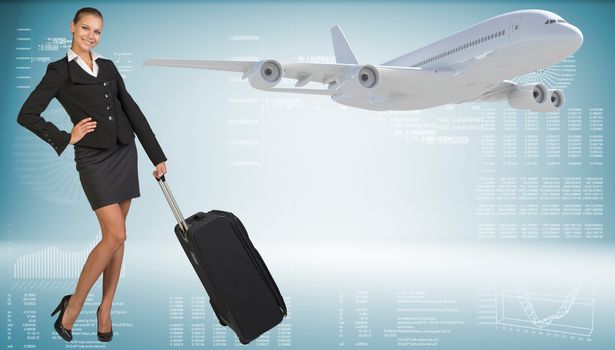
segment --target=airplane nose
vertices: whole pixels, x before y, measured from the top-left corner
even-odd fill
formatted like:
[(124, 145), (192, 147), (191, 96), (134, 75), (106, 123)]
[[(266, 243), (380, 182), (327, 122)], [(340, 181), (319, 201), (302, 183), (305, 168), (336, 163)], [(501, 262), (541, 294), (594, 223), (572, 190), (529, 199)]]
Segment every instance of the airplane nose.
[(557, 23), (560, 27), (560, 35), (566, 38), (566, 41), (570, 43), (570, 45), (576, 49), (580, 48), (583, 42), (583, 35), (579, 28), (571, 24), (567, 23)]
[(552, 42), (557, 42), (559, 50), (558, 54), (562, 56), (567, 57), (577, 51), (581, 46), (583, 42), (583, 35), (579, 28), (569, 23), (558, 23), (545, 26), (548, 28), (548, 36)]
[(577, 48), (581, 46), (583, 42), (584, 38), (582, 33), (579, 28), (575, 27), (577, 26), (571, 25), (569, 24), (570, 29), (572, 33), (571, 32), (571, 37), (577, 41)]

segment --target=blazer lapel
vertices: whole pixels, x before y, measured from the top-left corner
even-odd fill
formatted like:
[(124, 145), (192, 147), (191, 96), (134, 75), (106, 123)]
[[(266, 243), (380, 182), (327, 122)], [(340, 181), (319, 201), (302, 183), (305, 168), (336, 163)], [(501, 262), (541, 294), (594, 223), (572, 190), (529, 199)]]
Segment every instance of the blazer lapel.
[(98, 76), (96, 77), (93, 76), (84, 71), (75, 60), (71, 60), (68, 64), (68, 69), (71, 80), (73, 83), (82, 84), (100, 84), (106, 81), (108, 81), (112, 78), (109, 74), (108, 69), (102, 64), (101, 60), (96, 61), (99, 66)]

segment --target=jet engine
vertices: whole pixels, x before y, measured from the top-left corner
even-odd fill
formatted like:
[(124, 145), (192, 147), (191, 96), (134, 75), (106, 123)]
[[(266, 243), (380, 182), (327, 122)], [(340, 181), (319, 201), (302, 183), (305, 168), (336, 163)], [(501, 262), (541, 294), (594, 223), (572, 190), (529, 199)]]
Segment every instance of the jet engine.
[(269, 59), (260, 61), (254, 64), (246, 74), (246, 75), (251, 86), (256, 89), (266, 90), (274, 87), (282, 80), (284, 71), (282, 65), (276, 60)]
[(364, 66), (358, 71), (357, 78), (360, 84), (365, 88), (373, 88), (378, 84), (379, 80), (379, 75), (378, 71), (376, 67), (370, 66)]
[(516, 86), (508, 95), (508, 102), (511, 107), (518, 109), (529, 109), (535, 111), (542, 111), (548, 104), (549, 92), (546, 86), (543, 84), (537, 83), (539, 84), (528, 84)]
[(380, 80), (380, 75), (378, 69), (372, 65), (363, 65), (356, 68), (345, 74), (345, 75), (341, 80), (338, 90), (342, 91), (346, 94), (359, 94), (366, 93), (368, 89), (372, 89), (376, 87)]
[(539, 84), (529, 84), (517, 86), (508, 94), (508, 102), (511, 107), (518, 109), (528, 109), (537, 112), (556, 112), (564, 105), (565, 99), (564, 93), (560, 90), (548, 90), (544, 84), (537, 83)]
[(539, 112), (555, 112), (559, 110), (562, 105), (563, 107), (565, 97), (561, 90), (549, 90), (545, 103), (541, 106), (532, 110)]
[(564, 105), (565, 101), (565, 97), (564, 93), (560, 90), (550, 90), (550, 101), (553, 107), (557, 109), (561, 108)]

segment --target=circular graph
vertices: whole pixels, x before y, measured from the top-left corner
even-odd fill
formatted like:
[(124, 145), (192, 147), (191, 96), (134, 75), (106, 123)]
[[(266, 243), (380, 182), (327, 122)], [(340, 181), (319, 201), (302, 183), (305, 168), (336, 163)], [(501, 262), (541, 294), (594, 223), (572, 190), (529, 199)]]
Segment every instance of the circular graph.
[(576, 72), (576, 61), (573, 55), (555, 65), (530, 73), (518, 77), (512, 80), (517, 84), (539, 83), (544, 83), (549, 89), (564, 89), (570, 85), (574, 79)]

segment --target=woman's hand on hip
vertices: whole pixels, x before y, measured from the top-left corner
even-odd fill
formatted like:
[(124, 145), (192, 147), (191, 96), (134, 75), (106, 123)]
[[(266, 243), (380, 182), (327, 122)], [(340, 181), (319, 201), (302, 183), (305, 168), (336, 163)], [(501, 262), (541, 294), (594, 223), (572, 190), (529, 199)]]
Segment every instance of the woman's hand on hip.
[(165, 162), (162, 162), (156, 165), (156, 169), (153, 171), (153, 175), (155, 178), (159, 178), (163, 175), (167, 173), (167, 170)]
[(73, 145), (78, 142), (87, 134), (95, 130), (97, 121), (90, 121), (93, 119), (90, 117), (86, 117), (78, 122), (71, 130), (71, 137), (69, 143)]

